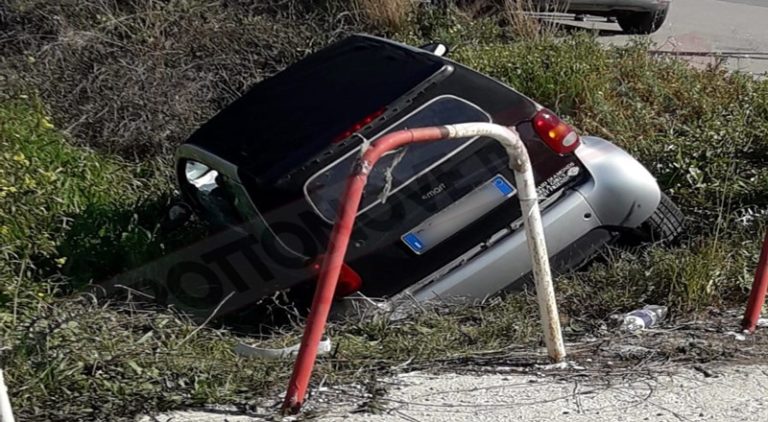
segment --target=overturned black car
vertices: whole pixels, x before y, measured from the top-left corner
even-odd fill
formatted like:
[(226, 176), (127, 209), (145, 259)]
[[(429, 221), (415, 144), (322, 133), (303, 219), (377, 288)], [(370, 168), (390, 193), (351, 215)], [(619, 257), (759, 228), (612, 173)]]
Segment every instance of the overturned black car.
[[(513, 127), (520, 133), (533, 163), (547, 243), (555, 271), (578, 268), (606, 244), (626, 235), (651, 240), (673, 240), (682, 230), (682, 214), (660, 190), (653, 176), (628, 154), (605, 139), (580, 135), (553, 113), (508, 86), (442, 56), (442, 45), (415, 48), (375, 37), (356, 35), (331, 45), (258, 84), (196, 131), (177, 151), (177, 176), (184, 197), (204, 220), (244, 233), (250, 240), (227, 265), (211, 265), (229, 284), (215, 288), (220, 293), (235, 291), (244, 298), (235, 301), (240, 307), (284, 289), (300, 297), (313, 290), (319, 262), (326, 248), (346, 178), (363, 145), (398, 129), (471, 122), (491, 122)], [(383, 157), (369, 176), (337, 291), (337, 297), (409, 297), (421, 301), (445, 297), (480, 298), (523, 285), (531, 270), (513, 177), (504, 148), (491, 139), (475, 138), (415, 145)], [(203, 296), (211, 289), (204, 277), (184, 281), (180, 287), (190, 297)]]

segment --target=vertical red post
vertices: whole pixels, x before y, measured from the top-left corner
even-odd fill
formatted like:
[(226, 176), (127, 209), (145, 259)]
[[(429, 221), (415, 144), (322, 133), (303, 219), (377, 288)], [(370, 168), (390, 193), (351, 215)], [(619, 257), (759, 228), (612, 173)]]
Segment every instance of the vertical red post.
[(742, 329), (750, 333), (754, 332), (764, 304), (768, 287), (768, 231), (764, 240), (760, 257), (749, 299), (742, 324)]
[(349, 241), (367, 177), (367, 174), (353, 174), (350, 178), (343, 196), (344, 201), (341, 206), (341, 212), (332, 232), (329, 252), (323, 260), (318, 282), (297, 357), (289, 384), (283, 406), (283, 414), (297, 413), (304, 400), (318, 351), (318, 347), (323, 334), (334, 296), (338, 280), (343, 264)]
[(365, 152), (357, 166), (349, 176), (340, 207), (337, 220), (332, 231), (328, 251), (323, 261), (311, 307), (291, 378), (289, 382), (282, 409), (284, 415), (298, 412), (304, 400), (317, 355), (317, 350), (323, 334), (334, 296), (337, 283), (344, 261), (356, 216), (370, 170), (384, 153), (413, 142), (435, 141), (448, 137), (448, 131), (443, 127), (426, 128), (398, 131), (384, 136)]

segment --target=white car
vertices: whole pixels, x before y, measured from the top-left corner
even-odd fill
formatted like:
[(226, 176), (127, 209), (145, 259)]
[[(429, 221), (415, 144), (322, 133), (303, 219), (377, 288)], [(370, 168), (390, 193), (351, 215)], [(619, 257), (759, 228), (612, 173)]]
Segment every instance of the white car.
[(663, 24), (667, 16), (671, 0), (534, 0), (533, 4), (541, 9), (564, 11), (568, 13), (595, 15), (615, 18), (625, 33), (634, 34), (649, 34), (657, 31)]

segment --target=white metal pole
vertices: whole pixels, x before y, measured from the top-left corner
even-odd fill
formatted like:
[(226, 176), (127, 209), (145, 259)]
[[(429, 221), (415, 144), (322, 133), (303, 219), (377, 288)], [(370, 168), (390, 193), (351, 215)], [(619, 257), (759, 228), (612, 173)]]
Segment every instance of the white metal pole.
[(3, 372), (0, 368), (0, 422), (14, 422), (14, 418), (8, 394), (6, 385), (4, 381)]
[(531, 259), (539, 309), (548, 354), (551, 360), (556, 363), (562, 362), (566, 356), (558, 313), (539, 205), (531, 163), (524, 144), (516, 130), (490, 123), (466, 123), (447, 126), (451, 138), (482, 136), (491, 137), (503, 145), (509, 157), (509, 165), (514, 171), (526, 234), (527, 243)]

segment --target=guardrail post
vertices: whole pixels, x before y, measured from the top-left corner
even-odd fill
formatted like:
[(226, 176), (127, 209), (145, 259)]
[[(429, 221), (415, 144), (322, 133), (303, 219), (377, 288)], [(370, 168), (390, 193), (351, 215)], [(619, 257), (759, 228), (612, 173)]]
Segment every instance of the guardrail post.
[(317, 348), (323, 334), (365, 184), (372, 168), (383, 154), (412, 143), (431, 142), (440, 140), (482, 136), (490, 137), (502, 144), (508, 154), (510, 168), (514, 171), (529, 251), (531, 256), (538, 301), (549, 358), (555, 362), (564, 361), (565, 354), (548, 257), (531, 163), (524, 144), (515, 130), (498, 125), (489, 123), (467, 123), (398, 131), (385, 135), (364, 151), (348, 179), (338, 214), (331, 236), (328, 250), (322, 265), (312, 305), (283, 405), (283, 413), (294, 413), (299, 411), (305, 396), (317, 354)]

